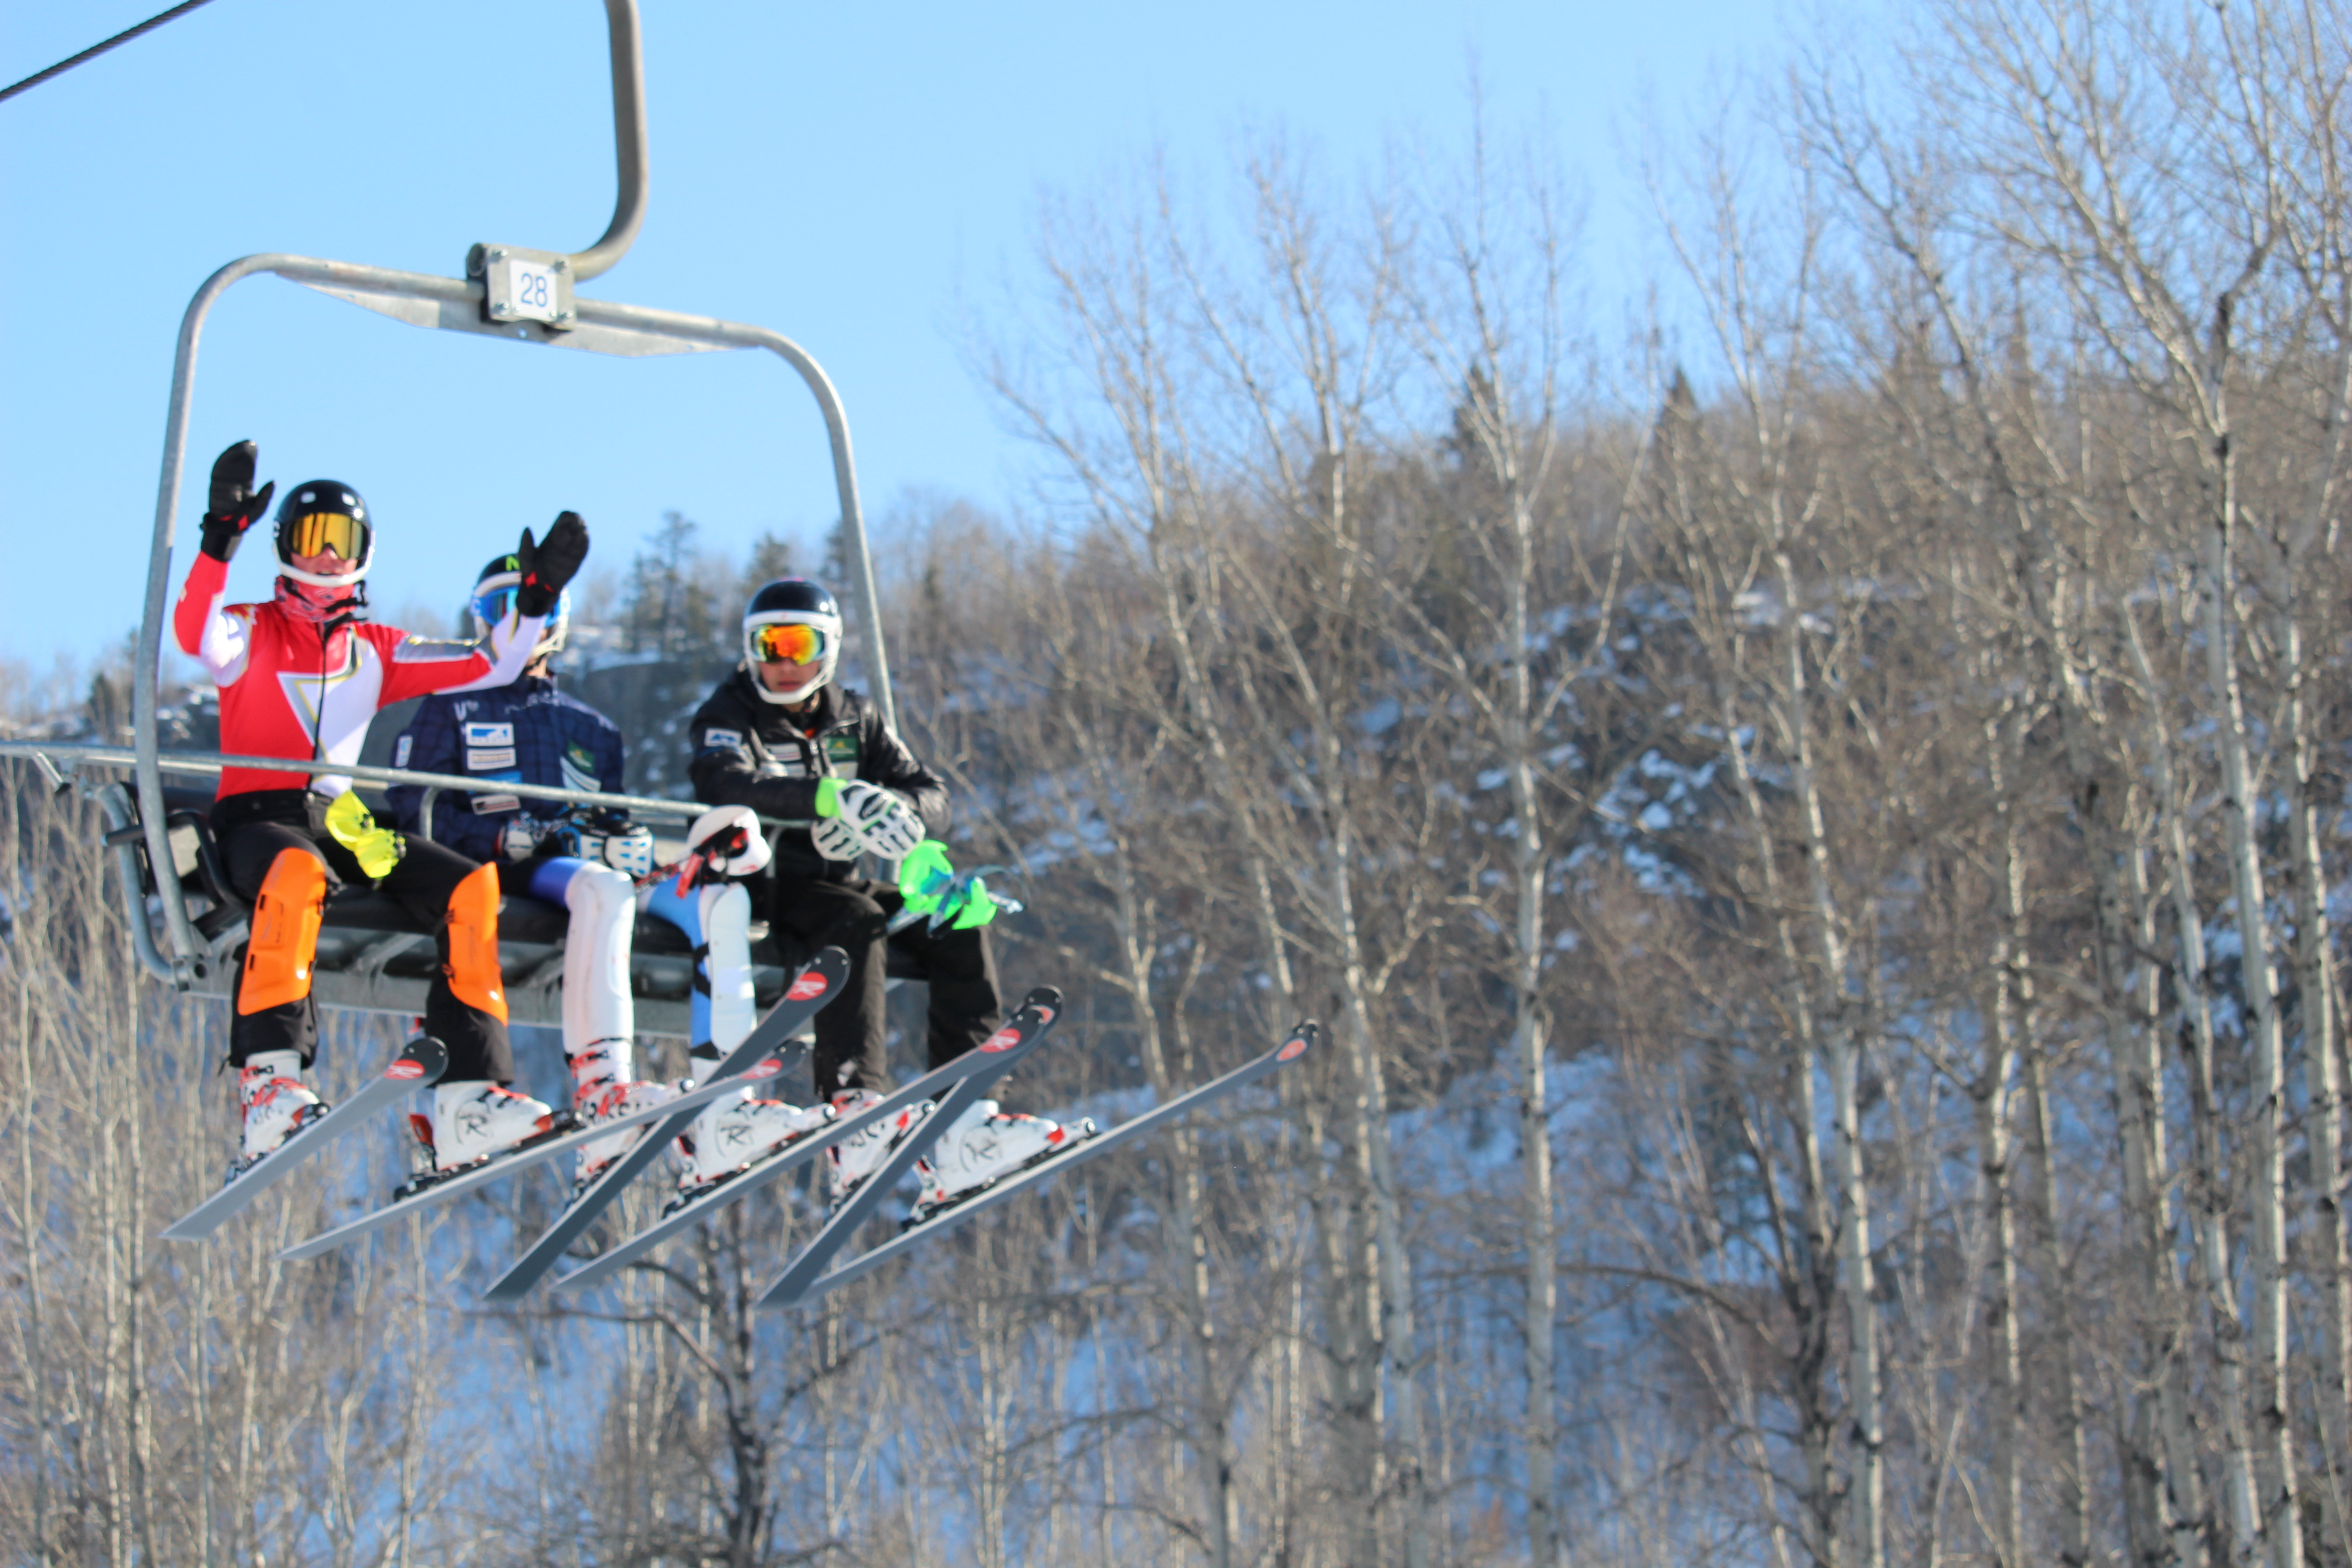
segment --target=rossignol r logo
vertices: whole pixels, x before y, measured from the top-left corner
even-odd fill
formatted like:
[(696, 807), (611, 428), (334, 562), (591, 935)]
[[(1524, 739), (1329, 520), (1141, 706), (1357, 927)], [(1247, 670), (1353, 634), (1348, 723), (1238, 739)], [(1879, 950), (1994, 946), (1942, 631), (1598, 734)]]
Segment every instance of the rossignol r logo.
[(389, 1079), (400, 1080), (412, 1080), (424, 1077), (425, 1068), (421, 1063), (405, 1058), (395, 1061), (386, 1070), (384, 1076)]
[(786, 993), (785, 999), (791, 1001), (803, 1001), (813, 999), (824, 994), (827, 987), (827, 983), (822, 974), (812, 972), (797, 977)]

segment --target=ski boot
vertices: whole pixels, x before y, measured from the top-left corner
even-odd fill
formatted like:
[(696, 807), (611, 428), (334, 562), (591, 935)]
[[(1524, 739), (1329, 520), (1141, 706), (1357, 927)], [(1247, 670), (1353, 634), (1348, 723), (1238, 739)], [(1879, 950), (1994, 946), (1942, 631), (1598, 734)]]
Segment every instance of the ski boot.
[(505, 1152), (555, 1129), (556, 1115), (546, 1104), (487, 1081), (441, 1083), (434, 1089), (434, 1112), (428, 1128), (434, 1173), (445, 1174)]
[[(574, 1119), (584, 1125), (668, 1101), (676, 1091), (665, 1083), (631, 1080), (628, 1077), (628, 1043), (625, 1039), (596, 1042), (568, 1060), (575, 1079)], [(639, 1126), (584, 1143), (577, 1152), (572, 1196), (577, 1200), (612, 1163), (627, 1152), (651, 1129)]]
[(238, 1089), (242, 1117), (242, 1133), (239, 1155), (231, 1164), (226, 1180), (232, 1183), (293, 1135), (325, 1117), (329, 1105), (299, 1081), (300, 1056), (295, 1051), (258, 1051), (241, 1068)]
[(831, 1119), (825, 1107), (797, 1108), (782, 1101), (754, 1099), (747, 1089), (710, 1102), (677, 1142), (682, 1163), (676, 1202), (683, 1203), (775, 1153)]
[[(677, 1094), (672, 1087), (654, 1080), (608, 1084), (591, 1094), (583, 1092), (575, 1097), (574, 1118), (585, 1124), (669, 1102)], [(577, 1154), (573, 1187), (574, 1199), (583, 1194), (614, 1162), (628, 1152), (641, 1137), (650, 1134), (653, 1123), (631, 1127), (580, 1146)]]
[[(826, 1148), (829, 1199), (832, 1206), (837, 1209), (933, 1110), (934, 1102), (927, 1100), (904, 1107), (847, 1139), (835, 1142)], [(830, 1108), (833, 1120), (857, 1115), (884, 1098), (872, 1089), (847, 1089), (835, 1095)]]
[(928, 1154), (915, 1163), (920, 1192), (905, 1223), (909, 1229), (1004, 1177), (1055, 1155), (1096, 1133), (1092, 1120), (1083, 1120), (1070, 1128), (1031, 1115), (1003, 1112), (995, 1100), (974, 1100), (939, 1137)]

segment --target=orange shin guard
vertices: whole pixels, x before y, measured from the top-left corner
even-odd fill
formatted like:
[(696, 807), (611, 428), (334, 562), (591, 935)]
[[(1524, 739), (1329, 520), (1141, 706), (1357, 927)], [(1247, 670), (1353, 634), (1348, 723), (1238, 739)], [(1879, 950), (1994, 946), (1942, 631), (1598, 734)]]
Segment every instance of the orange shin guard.
[(289, 847), (276, 856), (265, 878), (252, 912), (247, 952), (236, 998), (236, 1012), (247, 1016), (309, 996), (311, 989), (311, 968), (322, 917), (327, 879), (322, 860), (313, 853)]
[(485, 864), (470, 874), (454, 889), (448, 900), (446, 974), (453, 993), (460, 1001), (503, 1022), (508, 1018), (498, 947), (497, 917), (500, 889), (495, 866)]

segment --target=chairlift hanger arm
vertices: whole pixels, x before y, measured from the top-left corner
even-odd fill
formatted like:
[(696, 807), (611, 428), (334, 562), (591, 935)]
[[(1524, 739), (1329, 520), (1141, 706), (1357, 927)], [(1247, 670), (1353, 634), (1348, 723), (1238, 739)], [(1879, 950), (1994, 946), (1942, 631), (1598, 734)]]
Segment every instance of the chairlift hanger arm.
[(636, 0), (605, 0), (610, 37), (617, 185), (614, 213), (604, 235), (586, 250), (570, 255), (572, 276), (576, 281), (598, 277), (618, 262), (633, 244), (644, 220), (649, 183), (647, 122), (645, 98), (641, 39)]

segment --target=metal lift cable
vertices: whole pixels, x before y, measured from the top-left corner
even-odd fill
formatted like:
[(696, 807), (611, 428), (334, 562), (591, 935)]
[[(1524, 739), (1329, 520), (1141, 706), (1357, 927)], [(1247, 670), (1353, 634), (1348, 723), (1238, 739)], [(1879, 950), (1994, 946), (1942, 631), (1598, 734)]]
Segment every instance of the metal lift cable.
[(0, 101), (4, 101), (163, 25), (205, 4), (210, 0), (185, 0), (182, 4), (110, 37), (68, 58), (0, 90)]

